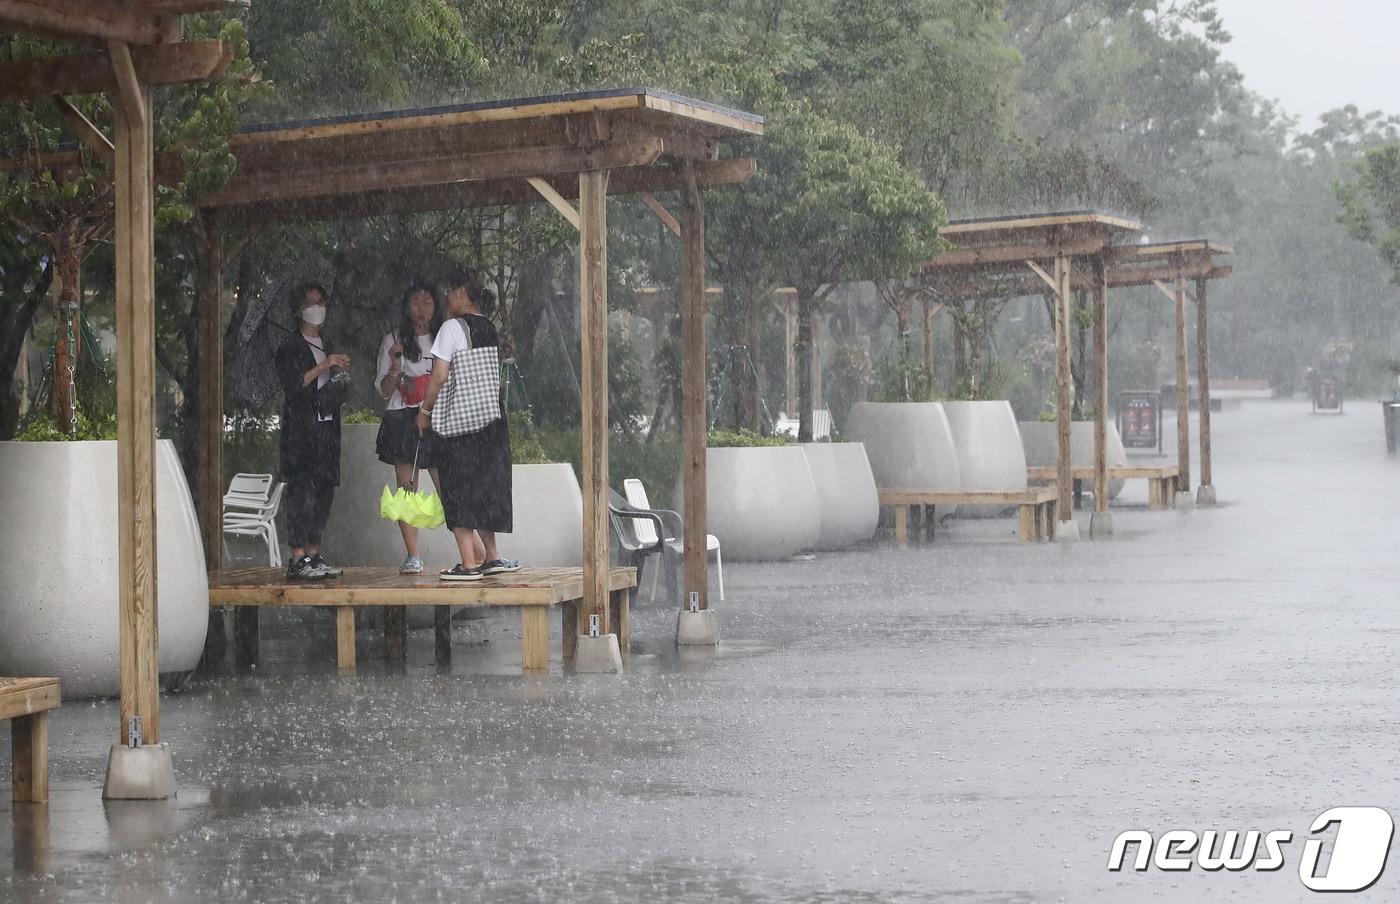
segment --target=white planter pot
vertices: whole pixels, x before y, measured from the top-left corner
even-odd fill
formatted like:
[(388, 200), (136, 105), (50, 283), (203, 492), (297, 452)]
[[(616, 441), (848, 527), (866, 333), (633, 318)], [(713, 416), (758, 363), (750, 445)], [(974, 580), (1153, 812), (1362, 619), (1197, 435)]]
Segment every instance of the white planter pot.
[[(1057, 426), (1055, 422), (1032, 421), (1019, 424), (1027, 465), (1031, 467), (1052, 467), (1057, 464), (1058, 446)], [(1091, 468), (1094, 463), (1094, 422), (1077, 421), (1071, 424), (1071, 466), (1077, 468)], [(1109, 467), (1125, 467), (1129, 463), (1116, 426), (1110, 422), (1107, 426), (1108, 439), (1107, 462)], [(1109, 498), (1116, 498), (1122, 490), (1125, 482), (1121, 480), (1110, 480)]]
[(845, 433), (847, 439), (864, 445), (877, 486), (881, 488), (929, 491), (959, 490), (962, 485), (958, 460), (947, 416), (941, 403), (867, 403), (853, 405)]
[[(957, 456), (963, 490), (1011, 491), (1025, 489), (1027, 485), (1027, 465), (1016, 420), (1009, 401), (951, 401), (942, 403), (950, 427)], [(1002, 513), (1003, 507), (970, 505), (957, 508), (961, 517), (994, 517)]]
[(707, 486), (708, 532), (718, 537), (727, 560), (750, 561), (780, 560), (817, 547), (821, 532), (821, 503), (803, 447), (794, 445), (777, 447), (717, 448), (707, 449)]
[[(116, 442), (108, 441), (40, 443), (0, 442), (0, 497), (5, 503), (0, 525), (0, 657), (0, 675), (60, 677), (64, 698), (115, 696), (120, 692), (119, 637), (117, 477)], [(201, 657), (209, 619), (208, 586), (203, 547), (191, 496), (172, 442), (162, 439), (156, 447), (157, 553), (157, 621), (161, 675), (172, 676), (192, 671)]]
[(879, 514), (878, 492), (868, 458), (861, 443), (810, 443), (803, 446), (819, 499), (821, 525), (816, 548), (822, 550), (844, 549), (872, 538), (878, 526)]
[[(394, 468), (379, 461), (374, 450), (378, 425), (358, 424), (343, 426), (341, 480), (322, 540), (322, 551), (329, 561), (340, 566), (396, 567), (406, 556), (398, 523), (385, 520), (379, 516), (380, 497), (385, 486), (394, 487)], [(527, 565), (580, 567), (582, 559), (582, 495), (573, 467), (565, 463), (514, 465), (512, 479), (514, 532), (497, 536), (502, 557), (518, 559)], [(419, 532), (419, 553), (428, 572), (444, 569), (460, 559), (452, 534), (444, 527)], [(409, 607), (408, 615), (413, 628), (432, 625), (432, 612), (424, 607)], [(425, 493), (436, 490), (425, 472), (420, 484)]]

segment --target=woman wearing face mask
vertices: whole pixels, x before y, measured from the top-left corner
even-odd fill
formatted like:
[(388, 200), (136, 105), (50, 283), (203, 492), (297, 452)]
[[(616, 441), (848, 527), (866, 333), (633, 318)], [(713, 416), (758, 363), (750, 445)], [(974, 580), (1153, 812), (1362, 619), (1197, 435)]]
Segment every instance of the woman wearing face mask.
[[(394, 467), (397, 487), (418, 488), (422, 469), (431, 467), (432, 437), (418, 434), (416, 418), (427, 390), (432, 368), (431, 348), (442, 321), (436, 289), (419, 281), (410, 286), (400, 300), (397, 327), (384, 336), (379, 350), (376, 386), (380, 396), (388, 402), (376, 440), (376, 452), (381, 461)], [(399, 567), (400, 574), (419, 574), (424, 570), (418, 547), (418, 528), (404, 522), (399, 522), (407, 557)], [(439, 484), (436, 468), (431, 471), (435, 488)]]
[(500, 401), (499, 371), (494, 371), (473, 382), (470, 370), (454, 374), (468, 362), (467, 352), (497, 346), (497, 329), (487, 316), (495, 299), (483, 291), (477, 272), (463, 269), (446, 280), (446, 302), (450, 319), (444, 322), (431, 349), (433, 369), (426, 396), (417, 416), (417, 428), (426, 435), (438, 422), (431, 413), (451, 375), (455, 392), (467, 390), (466, 382), (491, 400), (493, 418), (477, 431), (451, 436), (434, 435), (434, 458), (440, 475), (439, 490), (448, 526), (458, 544), (461, 561), (439, 575), (443, 581), (474, 581), (488, 575), (519, 571), (520, 562), (501, 558), (497, 548), (496, 533), (512, 531), (512, 463), (508, 428)]
[(291, 556), (286, 574), (289, 580), (315, 580), (339, 576), (342, 570), (328, 565), (320, 554), (319, 544), (340, 477), (341, 409), (350, 361), (349, 355), (329, 353), (320, 332), (331, 300), (323, 287), (310, 282), (297, 288), (291, 298), (300, 326), (281, 343), (274, 358), (284, 396), (280, 425), (280, 471), (286, 486), (284, 499)]

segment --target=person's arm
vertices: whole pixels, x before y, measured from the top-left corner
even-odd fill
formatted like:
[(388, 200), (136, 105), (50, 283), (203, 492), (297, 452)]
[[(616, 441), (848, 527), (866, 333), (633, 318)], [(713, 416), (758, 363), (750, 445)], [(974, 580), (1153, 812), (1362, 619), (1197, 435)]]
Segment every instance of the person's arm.
[(378, 360), (376, 387), (381, 398), (387, 400), (392, 397), (397, 388), (402, 369), (402, 348), (395, 340), (393, 334), (388, 334), (381, 344)]
[(439, 358), (434, 360), (432, 371), (425, 397), (420, 407), (416, 420), (416, 424), (420, 432), (425, 432), (431, 425), (431, 413), (436, 404), (440, 391), (445, 384), (449, 373), (450, 361)]
[(275, 355), (275, 362), (279, 381), (284, 392), (289, 396), (295, 395), (316, 381), (327, 368), (327, 363), (316, 365), (310, 370), (303, 372), (296, 347), (289, 344), (285, 344), (279, 347)]

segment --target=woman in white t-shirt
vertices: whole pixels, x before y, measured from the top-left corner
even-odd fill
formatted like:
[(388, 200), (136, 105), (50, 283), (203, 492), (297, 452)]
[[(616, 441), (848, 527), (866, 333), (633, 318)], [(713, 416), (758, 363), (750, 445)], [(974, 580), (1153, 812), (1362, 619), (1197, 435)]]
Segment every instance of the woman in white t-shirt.
[[(398, 324), (383, 337), (377, 357), (376, 388), (381, 398), (388, 401), (376, 440), (376, 452), (381, 461), (394, 467), (397, 487), (417, 488), (422, 470), (429, 469), (436, 489), (439, 481), (432, 455), (432, 436), (419, 434), (415, 421), (430, 379), (433, 362), (430, 352), (442, 322), (441, 306), (434, 288), (426, 283), (414, 283), (400, 299)], [(407, 556), (399, 568), (401, 574), (420, 574), (424, 567), (418, 552), (418, 528), (399, 521)]]

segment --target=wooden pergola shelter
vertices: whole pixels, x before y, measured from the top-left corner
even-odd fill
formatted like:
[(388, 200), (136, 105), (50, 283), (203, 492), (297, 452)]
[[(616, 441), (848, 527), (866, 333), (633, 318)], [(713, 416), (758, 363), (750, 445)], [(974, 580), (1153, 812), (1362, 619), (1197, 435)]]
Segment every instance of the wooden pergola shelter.
[[(200, 353), (218, 370), (222, 345), (217, 315), (225, 231), (241, 227), (547, 201), (579, 231), (585, 599), (579, 608), (580, 634), (587, 637), (591, 617), (598, 618), (600, 635), (608, 635), (608, 538), (607, 230), (605, 201), (608, 194), (636, 194), (681, 241), (682, 389), (685, 595), (689, 611), (709, 609), (706, 556), (706, 414), (704, 188), (745, 182), (757, 169), (752, 158), (719, 158), (724, 142), (764, 132), (761, 117), (649, 88), (624, 89), (457, 105), (249, 127), (232, 138), (238, 173), (221, 190), (199, 201), (208, 237), (197, 306), (203, 318)], [(201, 510), (207, 537), (217, 537), (221, 492), (222, 395), (204, 393), (199, 409)], [(682, 197), (679, 217), (670, 213), (655, 194), (674, 191)], [(208, 543), (211, 570), (217, 570), (219, 544)]]
[[(1112, 533), (1108, 504), (1107, 426), (1108, 420), (1107, 302), (1109, 289), (1155, 285), (1176, 302), (1176, 352), (1178, 396), (1178, 493), (1187, 492), (1190, 481), (1186, 300), (1197, 301), (1198, 367), (1201, 401), (1202, 502), (1215, 502), (1210, 470), (1210, 441), (1207, 282), (1230, 276), (1231, 268), (1217, 264), (1215, 257), (1232, 253), (1229, 247), (1203, 239), (1150, 244), (1127, 243), (1143, 229), (1136, 221), (1088, 211), (954, 221), (942, 233), (955, 247), (938, 255), (922, 267), (936, 294), (944, 300), (1048, 294), (1056, 304), (1057, 483), (1060, 495), (1057, 508), (1062, 526), (1072, 518), (1070, 503), (1073, 481), (1069, 444), (1072, 385), (1068, 325), (1071, 320), (1073, 291), (1089, 291), (1093, 298), (1095, 443), (1094, 478), (1095, 513), (1091, 533)], [(1197, 282), (1194, 296), (1185, 288), (1188, 279)]]
[[(687, 609), (709, 615), (706, 561), (706, 413), (704, 188), (744, 182), (756, 169), (752, 158), (719, 159), (725, 141), (763, 133), (762, 118), (646, 87), (432, 108), (253, 127), (231, 138), (238, 173), (222, 190), (199, 201), (205, 230), (195, 302), (205, 383), (198, 407), (199, 475), (195, 492), (210, 570), (220, 567), (223, 373), (220, 303), (224, 271), (236, 249), (227, 230), (269, 224), (546, 201), (579, 230), (583, 395), (584, 593), (576, 614), (581, 636), (595, 635), (618, 646), (609, 629), (607, 302), (607, 195), (636, 193), (682, 242), (684, 568)], [(180, 15), (242, 5), (238, 0), (0, 0), (0, 30), (101, 46), (63, 58), (0, 63), (0, 101), (31, 100), (105, 91), (114, 94), (114, 139), (81, 118), (65, 117), (78, 138), (111, 163), (116, 192), (119, 541), (121, 617), (121, 724), (104, 794), (129, 797), (165, 797), (174, 791), (168, 753), (160, 744), (155, 526), (154, 188), (159, 180), (179, 178), (179, 158), (156, 159), (153, 140), (151, 86), (203, 80), (218, 74), (230, 58), (219, 42), (181, 43)], [(127, 749), (162, 752), (164, 766), (123, 771), (114, 790), (114, 764)], [(681, 211), (673, 216), (654, 195), (678, 191)], [(65, 151), (46, 163), (63, 166)]]

